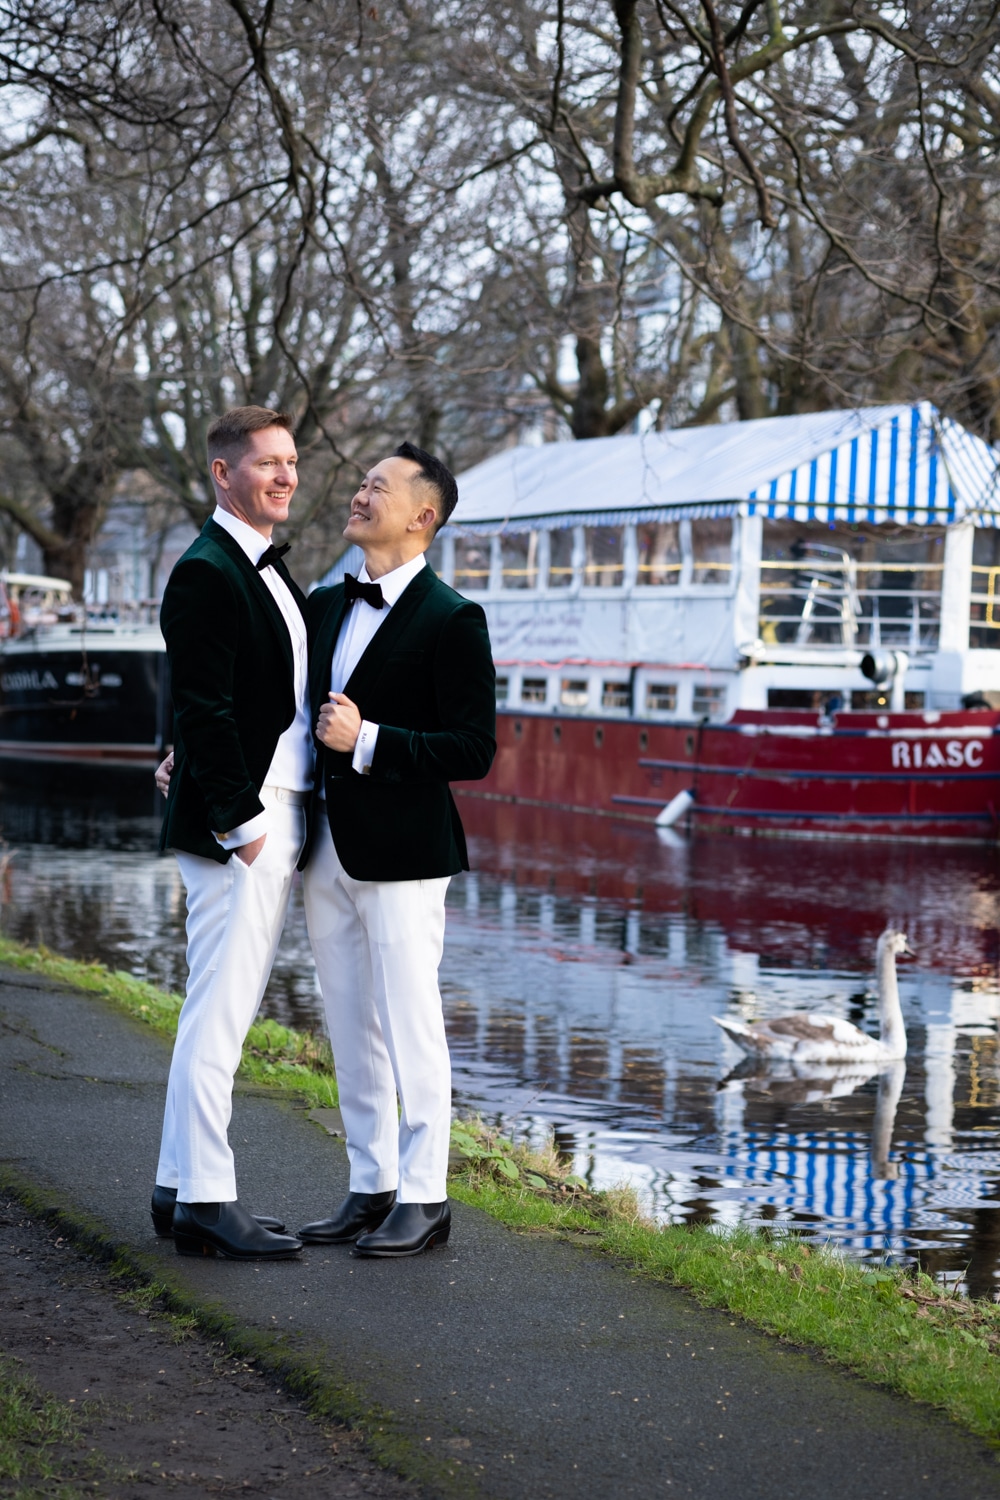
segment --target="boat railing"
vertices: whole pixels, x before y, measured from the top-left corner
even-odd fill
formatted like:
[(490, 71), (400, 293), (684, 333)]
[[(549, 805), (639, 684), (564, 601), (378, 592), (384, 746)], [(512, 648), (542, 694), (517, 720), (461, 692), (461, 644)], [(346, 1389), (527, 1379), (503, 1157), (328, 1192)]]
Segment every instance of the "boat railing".
[[(935, 650), (938, 643), (943, 563), (861, 561), (838, 549), (811, 544), (798, 557), (762, 560), (759, 634), (764, 643), (849, 648), (892, 646), (914, 652)], [(980, 571), (1000, 573), (999, 569)]]
[(88, 605), (86, 609), (86, 619), (88, 624), (118, 624), (132, 627), (153, 625), (158, 622), (160, 605), (160, 601), (152, 599), (123, 600), (107, 606)]
[(38, 640), (55, 632), (67, 632), (76, 637), (85, 638), (88, 633), (104, 634), (118, 630), (133, 631), (147, 629), (158, 625), (158, 605), (148, 607), (138, 604), (127, 607), (116, 606), (112, 608), (88, 607), (78, 603), (57, 608), (29, 607), (15, 616), (0, 616), (0, 642), (13, 642), (19, 640)]
[[(1000, 576), (1000, 566), (986, 566), (973, 564), (971, 571), (972, 583), (970, 602), (970, 621), (974, 636), (980, 631), (1000, 631), (1000, 620), (997, 616), (997, 606), (1000, 601), (1000, 588), (997, 583)], [(988, 641), (981, 644), (1000, 644), (1000, 636), (994, 642)]]

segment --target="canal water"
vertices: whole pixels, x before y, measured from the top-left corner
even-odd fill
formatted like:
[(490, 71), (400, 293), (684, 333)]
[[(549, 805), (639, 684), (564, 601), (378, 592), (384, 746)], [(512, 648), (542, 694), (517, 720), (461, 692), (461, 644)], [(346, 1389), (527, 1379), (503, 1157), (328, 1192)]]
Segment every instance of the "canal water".
[[(989, 849), (659, 836), (649, 827), (461, 797), (475, 871), (452, 881), (441, 979), (453, 1055), (456, 1106), (535, 1138), (552, 1129), (562, 1151), (595, 1186), (631, 1181), (657, 1216), (670, 1221), (781, 1224), (863, 1258), (917, 1259), (929, 1272), (978, 1296), (1000, 1296), (1000, 859)], [(0, 829), (6, 844), (0, 922), (6, 935), (105, 963), (178, 990), (184, 978), (183, 892), (172, 860), (153, 854), (159, 812), (144, 790), (134, 806), (0, 794)], [(905, 929), (918, 956), (898, 970), (910, 1048), (905, 1067), (869, 1075), (753, 1073), (712, 1020), (713, 1015), (761, 1016), (819, 1007), (876, 1030), (873, 960), (876, 938), (889, 920)], [(323, 1025), (298, 892), (263, 1009), (300, 1028)]]

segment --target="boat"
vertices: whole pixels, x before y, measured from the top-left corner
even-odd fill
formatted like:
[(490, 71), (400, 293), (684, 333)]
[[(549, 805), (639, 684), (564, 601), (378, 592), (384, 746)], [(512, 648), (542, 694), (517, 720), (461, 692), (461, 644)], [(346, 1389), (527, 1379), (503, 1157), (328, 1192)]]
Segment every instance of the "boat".
[(20, 772), (41, 770), (51, 778), (58, 777), (58, 767), (152, 770), (161, 761), (171, 737), (172, 716), (163, 636), (146, 611), (135, 607), (127, 618), (104, 617), (101, 611), (74, 603), (69, 581), (43, 575), (0, 571), (0, 775), (9, 780)]
[[(1000, 454), (925, 401), (506, 449), (460, 476), (457, 511), (434, 543), (429, 559), (444, 579), (486, 609), (497, 671), (498, 754), (486, 781), (456, 788), (462, 794), (724, 833), (995, 842), (1000, 829)], [(349, 556), (324, 582), (359, 560)]]

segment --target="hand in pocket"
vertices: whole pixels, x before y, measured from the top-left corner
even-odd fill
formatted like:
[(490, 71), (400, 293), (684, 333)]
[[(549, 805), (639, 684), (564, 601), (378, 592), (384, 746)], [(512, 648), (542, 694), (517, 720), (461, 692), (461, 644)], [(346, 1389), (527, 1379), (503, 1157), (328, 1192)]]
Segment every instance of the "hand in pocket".
[(235, 852), (236, 856), (248, 867), (252, 865), (263, 849), (267, 835), (265, 834), (252, 842), (238, 848)]

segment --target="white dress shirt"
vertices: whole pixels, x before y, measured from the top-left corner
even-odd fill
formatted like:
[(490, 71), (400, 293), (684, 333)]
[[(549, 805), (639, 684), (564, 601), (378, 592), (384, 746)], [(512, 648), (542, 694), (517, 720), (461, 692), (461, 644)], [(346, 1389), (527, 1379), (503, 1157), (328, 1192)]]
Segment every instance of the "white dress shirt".
[[(425, 556), (421, 554), (376, 580), (382, 592), (383, 606), (380, 610), (359, 599), (352, 604), (343, 624), (332, 658), (330, 692), (342, 694), (363, 654), (391, 609), (409, 584), (425, 566)], [(379, 726), (363, 719), (351, 766), (360, 774), (367, 774), (373, 761)], [(359, 582), (371, 582), (366, 565), (362, 565), (358, 575)]]
[[(289, 588), (276, 569), (270, 565), (260, 571), (260, 577), (271, 593), (287, 626), (292, 647), (294, 672), (295, 717), (279, 738), (266, 778), (264, 784), (298, 792), (306, 792), (312, 787), (314, 756), (308, 688), (308, 664), (306, 627), (299, 607)], [(263, 535), (229, 512), (217, 506), (212, 519), (235, 539), (254, 566), (270, 543)], [(252, 842), (267, 832), (269, 815), (266, 809), (235, 829), (214, 833), (216, 840), (225, 850), (236, 849)]]

